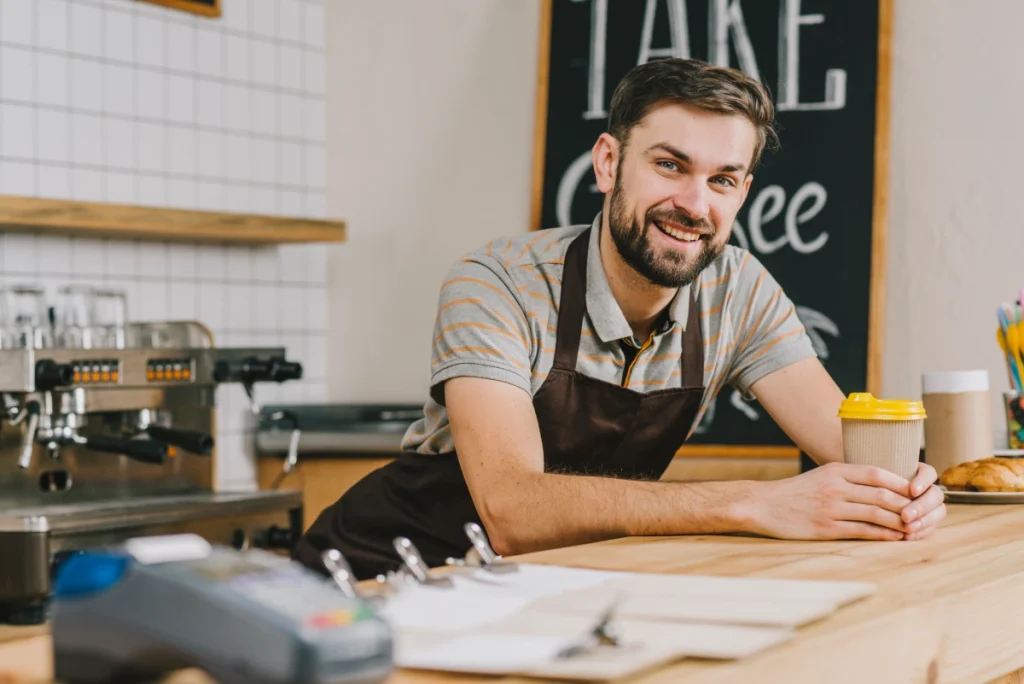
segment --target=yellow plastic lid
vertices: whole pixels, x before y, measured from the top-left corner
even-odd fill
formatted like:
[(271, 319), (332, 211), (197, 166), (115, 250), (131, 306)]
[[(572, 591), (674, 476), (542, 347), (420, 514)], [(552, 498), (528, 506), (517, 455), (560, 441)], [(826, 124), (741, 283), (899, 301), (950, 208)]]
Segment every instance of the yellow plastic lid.
[(874, 420), (923, 420), (926, 416), (922, 401), (898, 400), (886, 400), (876, 399), (871, 393), (852, 393), (843, 402), (838, 413), (839, 417), (845, 419)]

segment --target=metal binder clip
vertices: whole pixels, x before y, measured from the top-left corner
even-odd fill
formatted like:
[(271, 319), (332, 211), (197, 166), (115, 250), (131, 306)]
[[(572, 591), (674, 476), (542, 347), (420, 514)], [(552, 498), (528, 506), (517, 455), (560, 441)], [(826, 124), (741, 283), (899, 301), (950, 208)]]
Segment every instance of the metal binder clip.
[(394, 547), (405, 565), (405, 568), (415, 581), (423, 585), (451, 587), (453, 583), (450, 577), (431, 577), (426, 564), (415, 545), (406, 537), (396, 537), (393, 541)]
[(555, 657), (561, 659), (570, 658), (593, 650), (602, 646), (620, 646), (620, 638), (613, 632), (612, 621), (618, 600), (612, 602), (596, 623), (582, 638), (559, 651)]
[(330, 573), (332, 578), (343, 594), (350, 598), (361, 598), (355, 584), (353, 574), (351, 568), (340, 552), (335, 549), (327, 549), (322, 553), (321, 558), (325, 566)]
[(374, 607), (380, 607), (396, 589), (397, 580), (390, 578), (386, 580), (378, 577), (378, 585), (368, 591), (361, 591), (357, 586), (357, 582), (350, 566), (342, 554), (337, 549), (327, 549), (321, 554), (321, 558), (332, 579), (345, 596), (349, 598), (360, 600)]
[(517, 572), (518, 568), (516, 564), (505, 561), (493, 549), (480, 525), (474, 522), (464, 524), (464, 530), (472, 545), (482, 567), (494, 573), (502, 573)]

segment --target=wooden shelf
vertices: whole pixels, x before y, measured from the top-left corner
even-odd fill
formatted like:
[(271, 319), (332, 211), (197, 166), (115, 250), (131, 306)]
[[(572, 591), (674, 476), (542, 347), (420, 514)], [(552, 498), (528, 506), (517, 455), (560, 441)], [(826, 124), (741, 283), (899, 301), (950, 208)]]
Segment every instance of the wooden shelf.
[(8, 196), (0, 196), (0, 231), (14, 231), (74, 235), (78, 236), (208, 243), (263, 244), (340, 242), (345, 240), (345, 222), (335, 221), (172, 209), (152, 207)]

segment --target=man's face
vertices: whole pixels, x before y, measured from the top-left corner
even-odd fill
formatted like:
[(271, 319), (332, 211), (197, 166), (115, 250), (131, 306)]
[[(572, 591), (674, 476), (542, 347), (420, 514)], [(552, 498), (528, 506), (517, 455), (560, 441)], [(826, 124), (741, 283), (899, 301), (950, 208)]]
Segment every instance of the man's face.
[(722, 252), (730, 237), (733, 222), (746, 196), (750, 181), (749, 169), (756, 143), (756, 129), (742, 116), (716, 114), (672, 103), (655, 109), (631, 131), (626, 149), (620, 151), (608, 216), (611, 236), (623, 260), (643, 277), (656, 285), (675, 288), (688, 284)]

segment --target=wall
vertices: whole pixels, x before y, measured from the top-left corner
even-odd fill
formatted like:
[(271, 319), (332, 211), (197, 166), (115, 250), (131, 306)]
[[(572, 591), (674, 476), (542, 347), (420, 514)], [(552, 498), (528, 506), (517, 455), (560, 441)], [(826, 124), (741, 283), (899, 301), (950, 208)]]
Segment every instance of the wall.
[[(0, 193), (184, 208), (323, 217), (325, 209), (325, 100), (323, 7), (318, 0), (224, 0), (222, 18), (210, 19), (129, 0), (0, 0)], [(259, 400), (321, 401), (325, 393), (326, 267), (322, 245), (261, 248), (183, 245), (9, 234), (0, 236), (0, 282), (43, 285), (52, 293), (63, 283), (98, 283), (125, 289), (132, 319), (199, 319), (212, 328), (220, 345), (283, 345), (307, 366), (305, 382), (260, 390)], [(255, 484), (254, 465), (243, 436), (244, 396), (239, 388), (221, 388), (217, 447), (222, 459), (220, 486), (247, 489)]]
[(996, 392), (1009, 387), (995, 336), (997, 304), (1014, 299), (1024, 283), (1024, 229), (1018, 224), (1024, 130), (1018, 116), (1023, 98), (1016, 84), (1024, 51), (1014, 29), (1024, 20), (1024, 4), (1013, 0), (979, 0), (967, 4), (954, 0), (898, 0), (895, 8), (891, 190), (887, 302), (884, 366), (884, 392), (891, 396), (920, 396), (920, 374), (930, 371), (971, 368), (987, 368), (993, 385), (992, 408), (995, 428), (1005, 427)]
[(445, 272), (459, 256), (494, 237), (528, 230), (539, 7), (537, 0), (333, 0), (327, 4), (328, 41), (328, 210), (345, 217), (350, 232), (347, 244), (330, 249), (328, 274), (330, 359), (329, 398), (340, 401), (424, 401), (429, 380), (430, 351), (438, 291)]

